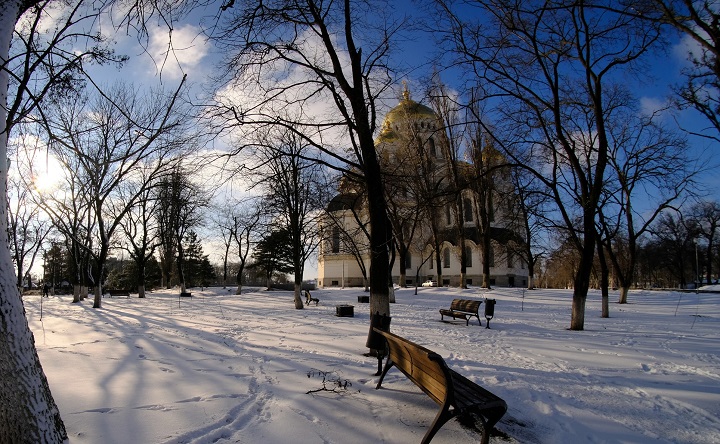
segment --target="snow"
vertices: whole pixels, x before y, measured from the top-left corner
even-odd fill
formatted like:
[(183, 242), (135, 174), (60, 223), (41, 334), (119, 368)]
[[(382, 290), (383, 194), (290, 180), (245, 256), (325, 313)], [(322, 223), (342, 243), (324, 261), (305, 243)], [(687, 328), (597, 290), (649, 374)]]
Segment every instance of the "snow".
[[(321, 304), (296, 311), (290, 292), (252, 289), (241, 296), (234, 295), (234, 289), (193, 289), (193, 298), (178, 299), (177, 290), (152, 292), (147, 298), (104, 298), (102, 309), (91, 309), (92, 300), (73, 305), (71, 296), (49, 297), (25, 296), (24, 304), (41, 360), (72, 443), (355, 443), (418, 443), (434, 419), (438, 406), (394, 368), (388, 373), (381, 390), (375, 390), (377, 359), (364, 356), (369, 323), (369, 305), (355, 302), (362, 289), (315, 290)], [(421, 288), (396, 290), (397, 302), (391, 305), (392, 331), (443, 355), (449, 366), (504, 399), (510, 407), (490, 442), (531, 443), (720, 443), (720, 294), (632, 291), (627, 305), (614, 304), (618, 294), (611, 294), (610, 318), (600, 318), (600, 293), (592, 292), (588, 298), (584, 331), (568, 331), (572, 291), (552, 290)], [(474, 321), (440, 322), (439, 308), (447, 308), (456, 297), (496, 299), (495, 316), (488, 329)], [(478, 442), (480, 434), (451, 419), (434, 437), (433, 444)], [(354, 317), (335, 317), (335, 305), (354, 304)], [(331, 380), (349, 383), (346, 389), (336, 387)], [(329, 379), (323, 391), (322, 373)]]

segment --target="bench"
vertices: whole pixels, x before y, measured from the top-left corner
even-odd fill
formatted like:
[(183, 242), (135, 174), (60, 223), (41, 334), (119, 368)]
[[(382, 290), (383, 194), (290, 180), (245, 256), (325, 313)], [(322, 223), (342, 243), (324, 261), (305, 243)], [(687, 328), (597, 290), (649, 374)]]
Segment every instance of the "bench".
[(441, 356), (430, 350), (392, 333), (373, 328), (375, 332), (385, 337), (388, 347), (388, 357), (376, 388), (379, 389), (385, 376), (390, 368), (395, 366), (426, 394), (441, 407), (434, 420), (431, 427), (426, 433), (421, 442), (423, 444), (429, 443), (440, 428), (449, 420), (456, 416), (462, 416), (468, 413), (474, 413), (481, 419), (483, 426), (482, 444), (488, 444), (491, 430), (507, 411), (507, 405), (505, 401), (449, 368)]
[(192, 298), (192, 294), (189, 292), (180, 292), (179, 297), (187, 297)]
[(108, 289), (104, 291), (111, 297), (120, 296), (124, 296), (129, 298), (130, 294), (130, 290), (114, 289)]
[(482, 324), (479, 315), (479, 308), (483, 301), (474, 300), (454, 299), (449, 309), (440, 309), (439, 311), (441, 315), (441, 321), (443, 321), (445, 316), (456, 318), (462, 318), (466, 321), (466, 325), (469, 325), (469, 321), (471, 317), (475, 317), (478, 319), (480, 327)]

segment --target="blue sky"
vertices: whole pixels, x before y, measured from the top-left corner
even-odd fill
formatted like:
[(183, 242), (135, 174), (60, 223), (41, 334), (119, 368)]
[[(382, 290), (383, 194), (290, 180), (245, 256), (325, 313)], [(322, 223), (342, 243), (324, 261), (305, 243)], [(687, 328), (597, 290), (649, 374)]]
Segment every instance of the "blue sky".
[[(129, 61), (120, 71), (113, 67), (92, 68), (92, 75), (101, 83), (108, 84), (116, 80), (123, 80), (144, 87), (163, 84), (167, 89), (174, 89), (185, 72), (188, 76), (188, 81), (195, 86), (195, 91), (200, 93), (209, 75), (214, 71), (216, 64), (226, 54), (219, 54), (214, 45), (203, 36), (201, 25), (210, 23), (215, 10), (208, 10), (208, 13), (197, 12), (176, 25), (173, 31), (174, 53), (167, 54), (168, 35), (165, 26), (150, 26), (147, 53), (134, 36), (116, 34), (117, 51), (131, 57)], [(647, 74), (636, 78), (627, 78), (628, 83), (635, 92), (642, 109), (650, 110), (662, 107), (670, 95), (670, 84), (680, 81), (680, 71), (692, 46), (685, 40), (675, 38), (669, 47), (650, 61)], [(409, 82), (414, 99), (422, 100), (422, 82), (430, 73), (434, 66), (432, 59), (438, 52), (430, 35), (424, 32), (411, 32), (407, 31), (394, 52), (395, 60), (401, 70), (398, 74), (395, 97), (389, 97), (385, 105), (385, 110), (394, 105), (399, 94), (402, 79)], [(718, 165), (718, 147), (701, 138), (691, 138), (692, 151), (709, 156), (705, 165)], [(688, 110), (675, 114), (680, 124), (696, 131), (706, 126), (703, 118)], [(409, 0), (393, 2), (395, 14), (407, 14), (410, 19), (422, 13)], [(717, 189), (720, 182), (718, 175), (711, 172), (705, 175), (702, 180), (711, 192), (709, 198), (720, 199)], [(457, 79), (449, 71), (442, 76), (451, 86)], [(668, 125), (674, 125), (673, 119), (667, 116)]]

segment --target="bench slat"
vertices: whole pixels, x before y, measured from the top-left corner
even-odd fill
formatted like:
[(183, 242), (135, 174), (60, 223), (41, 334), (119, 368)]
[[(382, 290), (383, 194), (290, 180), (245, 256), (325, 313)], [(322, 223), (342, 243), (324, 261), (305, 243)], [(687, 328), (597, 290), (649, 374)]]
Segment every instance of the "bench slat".
[(441, 407), (431, 427), (426, 433), (422, 441), (423, 444), (428, 444), (441, 426), (451, 418), (467, 411), (472, 411), (478, 414), (483, 423), (482, 444), (488, 444), (490, 431), (508, 409), (505, 401), (463, 376), (448, 368), (441, 356), (430, 350), (397, 335), (374, 328), (375, 332), (384, 336), (387, 341), (389, 351), (388, 358), (376, 388), (380, 388), (385, 375), (392, 366), (396, 367)]
[(436, 354), (427, 350), (413, 349), (400, 342), (393, 339), (387, 339), (393, 342), (393, 346), (390, 347), (390, 352), (389, 359), (410, 379), (438, 403), (442, 404), (446, 396), (446, 391), (445, 376), (436, 364), (429, 357)]

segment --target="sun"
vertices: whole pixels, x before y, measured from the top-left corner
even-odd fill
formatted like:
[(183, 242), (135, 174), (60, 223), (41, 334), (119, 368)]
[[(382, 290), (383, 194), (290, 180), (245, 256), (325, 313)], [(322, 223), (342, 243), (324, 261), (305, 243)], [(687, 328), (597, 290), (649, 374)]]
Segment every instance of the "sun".
[(65, 173), (63, 166), (52, 154), (48, 154), (42, 161), (35, 165), (32, 171), (32, 185), (34, 189), (41, 193), (49, 193), (57, 189), (63, 181)]

